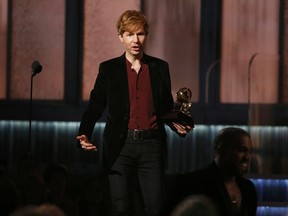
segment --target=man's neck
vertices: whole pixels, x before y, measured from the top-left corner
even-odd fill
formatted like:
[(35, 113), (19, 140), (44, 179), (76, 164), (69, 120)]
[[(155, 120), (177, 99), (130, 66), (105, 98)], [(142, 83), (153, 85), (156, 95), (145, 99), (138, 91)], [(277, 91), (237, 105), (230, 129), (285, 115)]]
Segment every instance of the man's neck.
[(221, 176), (223, 177), (221, 178), (225, 181), (223, 182), (232, 182), (236, 180), (236, 176), (230, 173), (227, 168), (220, 163), (219, 162), (216, 158), (215, 161), (215, 162), (217, 166)]
[(126, 52), (126, 59), (132, 64), (131, 68), (135, 70), (138, 73), (140, 71), (141, 67), (141, 56), (142, 58), (143, 54), (137, 56), (129, 55)]
[(140, 54), (136, 56), (135, 55), (131, 55), (126, 52), (125, 56), (128, 61), (133, 64), (135, 61), (140, 61), (143, 55), (143, 53)]

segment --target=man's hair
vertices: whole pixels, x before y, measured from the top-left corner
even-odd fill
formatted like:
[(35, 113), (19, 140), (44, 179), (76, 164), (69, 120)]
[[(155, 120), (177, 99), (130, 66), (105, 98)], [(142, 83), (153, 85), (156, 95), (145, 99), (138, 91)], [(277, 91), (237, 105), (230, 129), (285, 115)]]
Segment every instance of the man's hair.
[(219, 215), (219, 211), (214, 202), (208, 197), (204, 195), (200, 194), (194, 194), (196, 195), (191, 195), (185, 198), (175, 207), (171, 214), (171, 216), (192, 216), (190, 215), (197, 216), (217, 216)]
[(116, 26), (118, 34), (123, 35), (123, 34), (125, 31), (132, 32), (139, 30), (138, 29), (143, 27), (146, 34), (148, 34), (149, 30), (149, 27), (148, 22), (145, 15), (142, 12), (134, 10), (127, 10), (121, 15), (118, 21)]
[(214, 144), (215, 149), (218, 149), (224, 145), (228, 144), (235, 141), (235, 137), (237, 140), (237, 138), (242, 136), (246, 136), (250, 138), (250, 134), (246, 131), (243, 129), (235, 127), (228, 127), (219, 131), (215, 139)]

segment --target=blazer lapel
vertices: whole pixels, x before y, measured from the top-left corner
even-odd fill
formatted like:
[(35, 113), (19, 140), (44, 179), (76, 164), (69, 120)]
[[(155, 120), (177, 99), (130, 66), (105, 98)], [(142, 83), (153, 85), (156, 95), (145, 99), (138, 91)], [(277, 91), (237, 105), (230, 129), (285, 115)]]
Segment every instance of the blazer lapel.
[(130, 106), (129, 101), (129, 95), (128, 78), (126, 66), (126, 61), (125, 54), (124, 54), (117, 59), (117, 64), (114, 64), (115, 67), (114, 68), (115, 74), (112, 74), (113, 78), (113, 82), (115, 82), (115, 85), (118, 90), (118, 99), (120, 100), (119, 102), (126, 104), (126, 109), (130, 110), (129, 109)]
[(151, 82), (152, 93), (153, 97), (153, 101), (155, 109), (156, 112), (158, 110), (158, 106), (157, 99), (159, 94), (158, 81), (158, 75), (157, 70), (156, 63), (149, 58), (150, 57), (144, 54), (143, 58), (143, 62), (148, 64), (149, 69), (149, 73)]

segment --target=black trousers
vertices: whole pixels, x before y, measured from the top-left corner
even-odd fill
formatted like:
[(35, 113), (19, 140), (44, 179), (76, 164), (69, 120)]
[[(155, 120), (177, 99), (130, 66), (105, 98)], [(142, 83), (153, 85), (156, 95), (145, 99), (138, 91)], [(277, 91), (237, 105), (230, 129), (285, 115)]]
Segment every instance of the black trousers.
[[(115, 163), (111, 168), (112, 172), (109, 176), (112, 204), (112, 216), (133, 216), (137, 215), (154, 216), (158, 215), (162, 206), (164, 197), (164, 178), (163, 149), (159, 138), (153, 138), (141, 140), (131, 138), (126, 140), (126, 142), (120, 154)], [(138, 210), (137, 214), (134, 212)], [(141, 206), (143, 209), (141, 212)]]

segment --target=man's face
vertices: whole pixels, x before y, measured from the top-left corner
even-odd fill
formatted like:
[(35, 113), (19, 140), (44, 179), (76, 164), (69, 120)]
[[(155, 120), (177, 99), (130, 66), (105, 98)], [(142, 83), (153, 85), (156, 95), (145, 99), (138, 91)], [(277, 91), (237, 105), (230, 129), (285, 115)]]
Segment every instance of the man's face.
[(143, 52), (144, 48), (144, 45), (147, 34), (145, 33), (144, 28), (139, 28), (139, 29), (133, 32), (124, 31), (123, 35), (119, 35), (119, 38), (120, 40), (123, 44), (125, 48), (127, 54), (131, 56), (141, 56)]
[(228, 144), (226, 148), (227, 148), (227, 151), (223, 152), (222, 156), (222, 162), (224, 162), (226, 167), (230, 173), (230, 174), (237, 175), (242, 175), (246, 173), (250, 164), (252, 155), (252, 146), (251, 139), (247, 136), (240, 136), (232, 143)]

